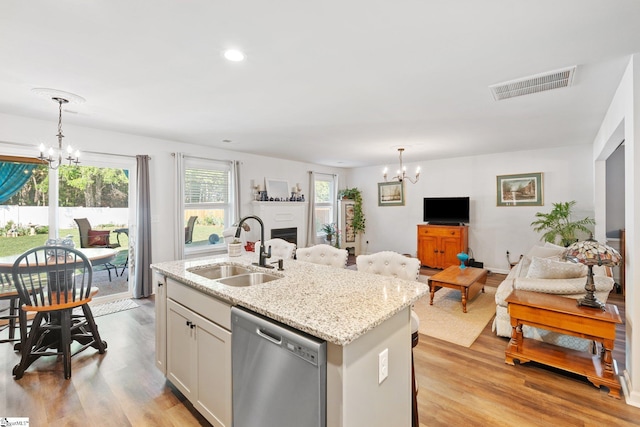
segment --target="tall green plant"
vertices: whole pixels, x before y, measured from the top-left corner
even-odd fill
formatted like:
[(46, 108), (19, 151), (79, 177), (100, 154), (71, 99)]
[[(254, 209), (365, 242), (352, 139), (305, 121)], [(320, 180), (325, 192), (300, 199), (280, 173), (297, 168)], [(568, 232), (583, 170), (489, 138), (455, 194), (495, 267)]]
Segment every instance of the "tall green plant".
[(362, 197), (361, 192), (358, 188), (354, 187), (355, 188), (348, 188), (338, 191), (338, 199), (349, 199), (354, 200), (354, 213), (352, 223), (353, 228), (355, 233), (364, 233), (366, 228), (365, 219), (366, 221), (362, 208)]
[(543, 213), (539, 212), (535, 214), (537, 220), (530, 223), (533, 227), (534, 231), (543, 233), (541, 240), (552, 243), (560, 243), (566, 247), (573, 243), (577, 240), (576, 235), (577, 232), (591, 233), (591, 230), (586, 226), (595, 224), (594, 219), (587, 217), (577, 221), (571, 221), (572, 210), (577, 201), (572, 201), (568, 202), (553, 203), (553, 209), (548, 213)]

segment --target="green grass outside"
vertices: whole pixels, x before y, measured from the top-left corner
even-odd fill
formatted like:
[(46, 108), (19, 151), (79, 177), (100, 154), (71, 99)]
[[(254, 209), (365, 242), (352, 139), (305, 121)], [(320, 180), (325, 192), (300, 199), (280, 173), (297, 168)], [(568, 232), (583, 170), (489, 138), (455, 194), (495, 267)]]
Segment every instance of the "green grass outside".
[[(31, 236), (8, 237), (0, 236), (0, 257), (20, 254), (29, 249), (46, 244), (48, 238), (48, 234), (38, 234)], [(76, 247), (81, 248), (78, 228), (61, 229), (59, 233), (59, 237), (65, 237), (71, 235)], [(122, 232), (120, 235), (120, 243), (122, 248), (128, 248), (128, 236)], [(122, 227), (116, 226), (110, 227), (106, 226), (104, 227), (96, 227), (96, 229), (109, 230), (113, 231), (113, 229)], [(116, 233), (111, 232), (110, 243), (117, 243)]]
[[(0, 257), (15, 255), (20, 254), (31, 248), (44, 245), (49, 236), (45, 234), (39, 234), (31, 236), (10, 237), (0, 236)], [(219, 235), (222, 241), (222, 226), (204, 225), (197, 224), (194, 229), (193, 238), (193, 245), (209, 245), (209, 236), (214, 233)], [(78, 228), (71, 229), (64, 229), (60, 230), (59, 236), (64, 237), (71, 235), (76, 247), (80, 249), (80, 242)], [(102, 226), (95, 229), (111, 230), (110, 243), (117, 243), (116, 233), (112, 231), (117, 228), (122, 228), (119, 226)], [(128, 248), (128, 236), (121, 232), (120, 237), (121, 248)]]

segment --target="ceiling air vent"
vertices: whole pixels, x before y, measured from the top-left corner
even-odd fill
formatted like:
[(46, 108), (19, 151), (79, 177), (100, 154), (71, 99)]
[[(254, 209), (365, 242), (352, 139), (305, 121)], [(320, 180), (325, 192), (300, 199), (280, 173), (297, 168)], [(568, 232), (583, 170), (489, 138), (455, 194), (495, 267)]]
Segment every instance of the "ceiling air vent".
[(571, 67), (535, 75), (489, 86), (495, 101), (511, 98), (518, 96), (527, 95), (544, 91), (571, 86), (576, 69), (576, 65)]

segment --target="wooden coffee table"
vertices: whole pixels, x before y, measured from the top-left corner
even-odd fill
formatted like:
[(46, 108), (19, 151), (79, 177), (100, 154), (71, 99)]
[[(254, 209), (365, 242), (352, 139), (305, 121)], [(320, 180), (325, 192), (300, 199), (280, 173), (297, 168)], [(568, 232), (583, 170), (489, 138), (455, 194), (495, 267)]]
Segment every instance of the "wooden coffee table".
[(439, 287), (444, 287), (459, 290), (461, 294), (462, 309), (464, 313), (468, 312), (466, 306), (468, 301), (474, 298), (480, 291), (484, 292), (484, 286), (489, 271), (481, 268), (467, 267), (461, 270), (459, 266), (455, 265), (449, 267), (442, 271), (434, 275), (429, 278), (430, 296), (430, 305), (433, 305), (433, 301), (435, 292)]

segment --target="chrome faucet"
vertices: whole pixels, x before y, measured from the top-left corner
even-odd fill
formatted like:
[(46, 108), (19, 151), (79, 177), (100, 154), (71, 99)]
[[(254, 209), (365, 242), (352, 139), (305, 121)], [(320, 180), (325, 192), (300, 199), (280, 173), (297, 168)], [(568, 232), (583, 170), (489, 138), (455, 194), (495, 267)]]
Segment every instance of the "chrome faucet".
[(242, 230), (242, 226), (246, 220), (252, 218), (258, 221), (260, 225), (260, 233), (261, 237), (259, 251), (259, 262), (254, 264), (261, 267), (270, 268), (275, 268), (271, 265), (266, 264), (266, 259), (271, 257), (271, 247), (269, 246), (268, 252), (265, 252), (264, 239), (264, 225), (262, 220), (257, 216), (251, 215), (243, 218), (238, 222), (235, 237), (239, 238)]

